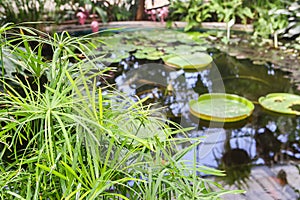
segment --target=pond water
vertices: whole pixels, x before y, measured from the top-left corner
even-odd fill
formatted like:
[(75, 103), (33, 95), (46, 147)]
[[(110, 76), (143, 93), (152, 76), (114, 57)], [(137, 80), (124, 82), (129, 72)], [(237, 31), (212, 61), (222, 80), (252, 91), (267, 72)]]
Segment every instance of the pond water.
[[(257, 102), (259, 97), (276, 92), (299, 93), (290, 82), (287, 73), (273, 68), (272, 64), (254, 65), (248, 60), (239, 60), (212, 48), (207, 48), (205, 52), (212, 56), (214, 62), (205, 69), (194, 71), (177, 70), (164, 65), (161, 59), (152, 60), (138, 59), (131, 53), (119, 63), (110, 65), (118, 68), (111, 82), (116, 83), (117, 88), (131, 96), (148, 97), (147, 103), (157, 103), (158, 106), (165, 107), (162, 111), (167, 117), (185, 127), (195, 127), (188, 133), (190, 138), (204, 136), (203, 141), (196, 149), (196, 159), (199, 164), (227, 170), (227, 182), (241, 181), (248, 176), (252, 165), (270, 165), (276, 163), (282, 164), (293, 160), (298, 161), (300, 157), (300, 118), (292, 115), (281, 115), (264, 110)], [(200, 94), (222, 92), (240, 95), (252, 101), (255, 105), (255, 110), (249, 118), (235, 123), (218, 123), (201, 120), (190, 114), (188, 102), (193, 99), (197, 99)], [(193, 160), (195, 151), (191, 151), (182, 159)], [(179, 148), (184, 148), (192, 144), (186, 143)]]

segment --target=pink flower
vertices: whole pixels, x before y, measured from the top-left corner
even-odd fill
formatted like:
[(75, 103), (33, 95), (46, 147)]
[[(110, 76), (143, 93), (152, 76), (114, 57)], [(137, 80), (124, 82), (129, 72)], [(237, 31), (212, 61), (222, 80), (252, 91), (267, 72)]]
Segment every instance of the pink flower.
[(98, 32), (99, 30), (99, 24), (97, 20), (93, 20), (91, 24), (92, 32)]
[(151, 17), (151, 10), (145, 10), (145, 12), (147, 15), (149, 20), (153, 19)]
[(159, 10), (159, 12), (158, 16), (159, 16), (162, 23), (164, 23), (164, 20), (167, 18), (168, 14), (169, 11), (167, 6), (163, 7), (163, 8)]
[(153, 9), (151, 11), (151, 17), (152, 21), (156, 21), (156, 11), (157, 10)]
[(85, 25), (86, 18), (87, 18), (86, 14), (85, 14), (82, 12), (78, 12), (76, 15), (77, 18), (78, 16), (79, 24), (83, 25), (84, 23)]

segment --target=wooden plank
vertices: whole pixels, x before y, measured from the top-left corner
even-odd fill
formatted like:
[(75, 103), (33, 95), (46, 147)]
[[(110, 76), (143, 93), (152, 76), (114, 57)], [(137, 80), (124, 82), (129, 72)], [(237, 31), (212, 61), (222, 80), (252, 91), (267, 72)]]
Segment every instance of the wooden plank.
[(267, 198), (268, 199), (275, 199), (277, 200), (284, 199), (281, 190), (280, 186), (276, 181), (275, 177), (276, 177), (274, 173), (272, 173), (268, 167), (264, 166), (259, 166), (261, 167), (256, 167), (252, 169), (251, 176), (252, 181), (251, 182), (252, 185), (249, 186), (250, 189), (251, 187), (251, 191), (255, 190), (259, 187), (262, 191), (258, 194), (256, 194), (257, 198), (263, 195), (265, 197), (261, 199), (263, 199)]
[[(295, 165), (296, 164), (289, 164), (287, 165), (277, 165), (270, 168), (270, 169), (273, 173), (277, 175), (278, 173), (281, 169), (285, 171), (287, 175), (287, 179), (288, 183), (291, 187), (293, 189), (300, 190), (300, 176), (299, 171)], [(289, 194), (291, 199), (292, 198), (294, 197), (292, 196), (296, 194)], [(286, 188), (284, 187), (282, 188), (280, 188), (284, 191)]]
[[(276, 166), (271, 168), (264, 166), (260, 166), (252, 168), (250, 177), (247, 181), (246, 185), (241, 186), (239, 187), (247, 192), (243, 196), (242, 194), (236, 195), (226, 195), (222, 196), (222, 199), (227, 200), (262, 200), (260, 199), (267, 200), (296, 200), (295, 193), (288, 193), (278, 182), (276, 178), (277, 173), (280, 169), (284, 169), (287, 173), (288, 178), (290, 185), (298, 189), (300, 186), (299, 180), (300, 178), (299, 172), (295, 166), (284, 165), (282, 166)], [(225, 186), (226, 189), (238, 189), (238, 186)]]

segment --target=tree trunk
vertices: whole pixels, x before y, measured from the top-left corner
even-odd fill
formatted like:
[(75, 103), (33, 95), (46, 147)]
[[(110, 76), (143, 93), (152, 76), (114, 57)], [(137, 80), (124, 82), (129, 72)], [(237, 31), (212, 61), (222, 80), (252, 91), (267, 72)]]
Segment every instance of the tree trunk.
[(136, 20), (143, 20), (144, 13), (145, 1), (146, 0), (138, 0), (138, 7), (137, 9)]

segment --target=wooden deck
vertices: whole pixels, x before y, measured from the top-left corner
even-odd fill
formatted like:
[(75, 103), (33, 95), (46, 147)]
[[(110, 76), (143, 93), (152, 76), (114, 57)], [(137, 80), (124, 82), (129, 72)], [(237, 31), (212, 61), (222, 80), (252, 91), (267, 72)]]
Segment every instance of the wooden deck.
[[(231, 195), (224, 195), (221, 199), (228, 200), (296, 200), (298, 198), (294, 196), (298, 193), (291, 191), (287, 191), (287, 187), (283, 187), (276, 181), (276, 176), (280, 169), (284, 169), (287, 174), (287, 178), (290, 186), (290, 188), (294, 188), (298, 190), (300, 189), (300, 177), (298, 169), (293, 165), (279, 165), (272, 167), (260, 166), (252, 168), (251, 174), (247, 182), (247, 186), (245, 185), (240, 188), (245, 190), (246, 192), (245, 194)], [(225, 188), (230, 189), (239, 189), (234, 185), (232, 186), (225, 186)]]

